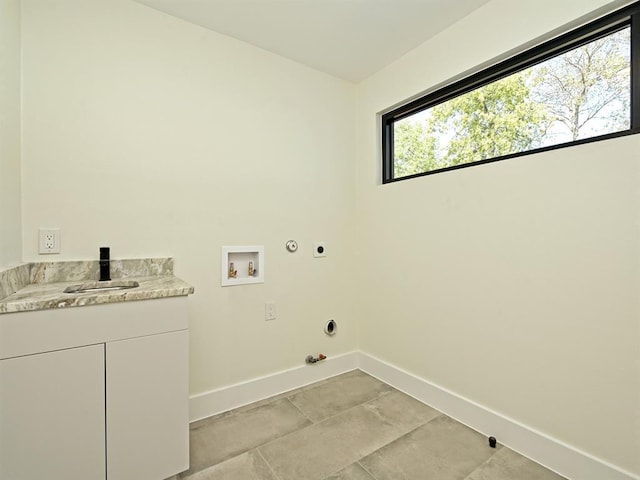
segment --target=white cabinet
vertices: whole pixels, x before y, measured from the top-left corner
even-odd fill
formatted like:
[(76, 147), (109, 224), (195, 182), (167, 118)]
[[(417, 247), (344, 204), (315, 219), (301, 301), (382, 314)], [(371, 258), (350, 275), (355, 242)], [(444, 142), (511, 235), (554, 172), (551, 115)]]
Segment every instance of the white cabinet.
[(105, 444), (104, 431), (105, 413), (104, 344), (96, 345), (0, 360), (0, 478), (9, 480), (32, 480), (36, 479), (59, 480), (79, 479), (88, 480), (105, 480)]
[(172, 297), (163, 299), (0, 315), (0, 480), (163, 480), (189, 468), (187, 297)]
[(108, 480), (161, 480), (189, 468), (188, 430), (188, 331), (173, 332), (106, 343), (107, 466)]

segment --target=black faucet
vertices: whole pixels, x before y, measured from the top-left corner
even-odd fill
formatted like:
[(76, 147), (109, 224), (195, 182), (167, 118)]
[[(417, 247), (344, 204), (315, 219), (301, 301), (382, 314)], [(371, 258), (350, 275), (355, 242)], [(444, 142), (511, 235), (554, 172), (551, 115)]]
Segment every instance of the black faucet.
[(100, 258), (99, 262), (100, 272), (100, 276), (99, 281), (111, 281), (110, 274), (110, 247), (100, 247)]

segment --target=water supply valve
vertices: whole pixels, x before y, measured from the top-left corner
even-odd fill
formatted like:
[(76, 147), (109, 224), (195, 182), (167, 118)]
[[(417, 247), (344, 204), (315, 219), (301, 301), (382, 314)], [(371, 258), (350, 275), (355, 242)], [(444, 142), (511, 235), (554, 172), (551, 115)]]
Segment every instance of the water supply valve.
[(318, 362), (327, 358), (324, 354), (320, 353), (317, 358), (312, 355), (308, 355), (305, 359), (305, 362), (308, 364), (314, 364)]

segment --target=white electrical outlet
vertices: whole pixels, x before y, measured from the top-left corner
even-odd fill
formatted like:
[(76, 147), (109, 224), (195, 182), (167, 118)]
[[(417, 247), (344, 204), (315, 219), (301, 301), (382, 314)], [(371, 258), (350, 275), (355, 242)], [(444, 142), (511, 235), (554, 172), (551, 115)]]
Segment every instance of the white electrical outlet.
[(39, 228), (39, 254), (60, 254), (60, 228)]
[(274, 302), (267, 302), (265, 305), (265, 320), (275, 320), (276, 318), (276, 303)]

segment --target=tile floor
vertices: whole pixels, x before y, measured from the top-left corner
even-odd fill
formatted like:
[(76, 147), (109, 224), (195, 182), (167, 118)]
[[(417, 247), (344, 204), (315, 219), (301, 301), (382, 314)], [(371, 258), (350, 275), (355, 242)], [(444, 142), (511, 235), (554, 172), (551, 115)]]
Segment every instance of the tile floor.
[(356, 370), (303, 388), (193, 423), (191, 427), (191, 469), (179, 476), (185, 480), (395, 480), (401, 479), (476, 480), (562, 480), (560, 476), (504, 447), (490, 448), (486, 437), (466, 427), (443, 414), (360, 371)]

